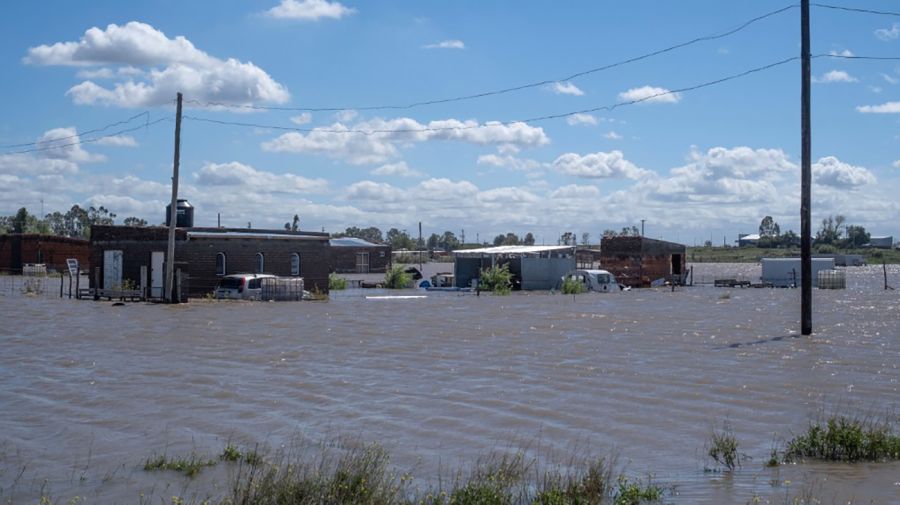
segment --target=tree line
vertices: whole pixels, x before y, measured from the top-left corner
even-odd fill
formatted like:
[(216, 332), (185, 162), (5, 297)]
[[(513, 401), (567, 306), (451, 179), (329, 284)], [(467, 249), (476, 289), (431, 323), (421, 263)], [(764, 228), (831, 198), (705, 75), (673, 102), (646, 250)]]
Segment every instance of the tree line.
[[(117, 216), (103, 206), (83, 208), (76, 204), (64, 213), (57, 211), (47, 214), (42, 218), (29, 212), (25, 207), (20, 208), (13, 216), (0, 216), (0, 234), (17, 233), (28, 233), (52, 235), (77, 238), (90, 238), (90, 228), (95, 225), (113, 225)], [(123, 225), (140, 227), (147, 226), (147, 221), (136, 217), (128, 217), (123, 220)]]
[[(836, 248), (857, 248), (869, 243), (872, 235), (863, 226), (846, 224), (846, 218), (842, 215), (829, 216), (823, 219), (814, 237), (814, 241), (817, 246), (830, 246)], [(759, 239), (757, 246), (763, 248), (782, 248), (799, 246), (801, 242), (800, 238), (792, 229), (782, 234), (778, 223), (770, 216), (765, 216), (762, 220), (759, 227)]]

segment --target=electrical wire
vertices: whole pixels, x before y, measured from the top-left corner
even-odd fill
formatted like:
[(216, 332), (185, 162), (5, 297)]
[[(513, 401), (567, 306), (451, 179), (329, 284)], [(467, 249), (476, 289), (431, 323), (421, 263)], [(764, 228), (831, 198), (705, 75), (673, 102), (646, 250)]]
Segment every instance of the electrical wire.
[(665, 96), (689, 92), (740, 78), (786, 64), (801, 59), (798, 55), (728, 76), (694, 85), (662, 92), (637, 99), (620, 102), (613, 104), (562, 113), (539, 116), (526, 119), (499, 122), (493, 122), (475, 125), (395, 129), (348, 129), (304, 128), (276, 125), (269, 125), (257, 123), (228, 121), (185, 115), (182, 119), (229, 126), (247, 127), (307, 133), (354, 134), (370, 135), (385, 134), (435, 132), (466, 130), (510, 125), (524, 123), (531, 123), (568, 117), (580, 114), (602, 111), (610, 112), (621, 107), (638, 104)]
[(879, 11), (868, 9), (847, 7), (817, 3), (812, 3), (809, 5), (821, 8), (844, 11), (889, 16), (900, 17), (900, 12)]
[(149, 111), (144, 111), (140, 113), (123, 120), (108, 124), (104, 126), (72, 135), (50, 139), (18, 144), (4, 145), (0, 146), (0, 149), (12, 149), (40, 144), (59, 142), (86, 135), (103, 132), (111, 128), (129, 123), (140, 117), (145, 117), (145, 125), (149, 121), (150, 113)]
[[(148, 128), (162, 122), (172, 121), (174, 119), (167, 117), (163, 117), (153, 121), (149, 121), (144, 124), (137, 126), (117, 131), (110, 134), (88, 139), (83, 139), (65, 144), (58, 144), (11, 152), (3, 153), (8, 155), (15, 154), (23, 154), (36, 152), (40, 152), (96, 142), (106, 138), (114, 137), (120, 135), (136, 131), (144, 128)], [(79, 135), (65, 137), (69, 139), (79, 137)]]
[(243, 104), (231, 104), (220, 102), (203, 102), (196, 100), (188, 100), (184, 102), (204, 107), (213, 107), (256, 110), (310, 112), (335, 112), (345, 110), (369, 111), (376, 110), (406, 110), (418, 107), (470, 100), (509, 93), (576, 79), (583, 76), (604, 71), (664, 54), (695, 44), (721, 39), (735, 34), (758, 22), (798, 7), (798, 3), (787, 6), (755, 17), (744, 22), (732, 29), (717, 34), (699, 37), (661, 49), (630, 58), (594, 68), (577, 72), (559, 79), (545, 80), (506, 88), (466, 95), (440, 99), (422, 101), (406, 104), (361, 106), (355, 107), (290, 107), (266, 106)]

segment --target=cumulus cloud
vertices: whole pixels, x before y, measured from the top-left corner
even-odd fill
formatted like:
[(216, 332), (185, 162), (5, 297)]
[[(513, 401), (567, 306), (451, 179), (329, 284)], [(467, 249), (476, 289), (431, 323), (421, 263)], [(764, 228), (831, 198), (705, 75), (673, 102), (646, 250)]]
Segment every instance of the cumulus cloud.
[(551, 87), (554, 93), (559, 94), (563, 94), (576, 96), (580, 96), (584, 95), (584, 92), (574, 84), (570, 82), (555, 82)]
[(36, 146), (41, 156), (46, 158), (63, 160), (75, 163), (84, 163), (104, 161), (105, 156), (89, 153), (83, 149), (80, 141), (80, 137), (74, 127), (67, 127), (65, 128), (57, 128), (46, 131), (37, 141)]
[(321, 154), (355, 164), (383, 163), (397, 155), (399, 145), (405, 146), (435, 140), (458, 141), (482, 145), (495, 144), (510, 144), (527, 147), (540, 146), (550, 142), (542, 128), (522, 123), (503, 124), (498, 122), (480, 123), (474, 120), (461, 121), (456, 119), (438, 120), (423, 124), (411, 118), (382, 119), (377, 118), (348, 127), (339, 121), (328, 127), (317, 128), (306, 134), (291, 131), (261, 145), (265, 151)]
[(859, 112), (864, 113), (893, 114), (900, 113), (900, 101), (896, 101), (894, 102), (888, 102), (878, 105), (871, 105), (857, 106), (856, 109)]
[[(104, 29), (96, 27), (88, 29), (79, 41), (60, 42), (30, 48), (24, 62), (32, 65), (85, 67), (118, 65), (123, 66), (116, 73), (118, 81), (109, 86), (103, 86), (91, 80), (86, 80), (70, 88), (67, 93), (76, 104), (127, 107), (143, 107), (170, 103), (177, 92), (182, 91), (192, 99), (243, 104), (263, 102), (285, 103), (289, 97), (287, 89), (254, 64), (233, 59), (221, 60), (198, 49), (184, 36), (170, 38), (149, 24), (133, 21), (121, 26), (112, 23)], [(113, 76), (100, 69), (97, 77), (107, 79)], [(148, 67), (146, 73), (136, 67)]]
[(894, 161), (892, 165), (895, 168), (900, 168), (900, 159)]
[(501, 187), (480, 192), (476, 197), (477, 201), (481, 203), (497, 205), (522, 204), (535, 203), (541, 199), (526, 189), (517, 187)]
[(828, 156), (820, 159), (812, 165), (812, 174), (816, 183), (837, 188), (851, 188), (874, 183), (876, 180), (875, 176), (866, 168), (845, 163), (832, 156)]
[(637, 88), (633, 88), (619, 94), (618, 96), (621, 101), (626, 102), (655, 103), (678, 103), (681, 99), (681, 95), (662, 87), (644, 86)]
[(389, 184), (365, 180), (353, 184), (348, 187), (346, 197), (351, 200), (357, 200), (381, 202), (393, 202), (403, 200), (404, 196), (404, 191)]
[(289, 19), (309, 21), (317, 21), (324, 18), (337, 19), (356, 13), (355, 9), (346, 7), (339, 2), (335, 1), (321, 0), (281, 0), (280, 4), (266, 11), (266, 14), (271, 17), (281, 19)]
[(227, 163), (206, 163), (194, 176), (196, 184), (203, 186), (239, 186), (245, 188), (255, 189), (260, 188), (272, 193), (307, 193), (324, 191), (328, 185), (327, 181), (319, 178), (311, 179), (291, 174), (276, 174), (272, 172), (258, 170), (248, 165), (234, 161)]
[(459, 200), (475, 196), (479, 190), (474, 184), (468, 181), (455, 181), (445, 178), (432, 178), (418, 184), (415, 188), (414, 194), (428, 194), (430, 199), (441, 200)]
[(465, 45), (463, 41), (456, 39), (452, 39), (450, 40), (446, 40), (435, 43), (430, 44), (423, 46), (426, 49), (465, 49)]
[(396, 163), (385, 164), (371, 171), (372, 175), (387, 176), (412, 177), (420, 177), (424, 175), (420, 172), (410, 168), (404, 160)]
[(135, 138), (127, 135), (116, 135), (114, 136), (101, 137), (95, 142), (99, 145), (121, 147), (137, 147), (138, 144)]
[(879, 39), (886, 42), (890, 41), (895, 40), (900, 36), (900, 23), (894, 23), (890, 29), (884, 29), (884, 28), (875, 30), (874, 35)]
[(858, 79), (844, 71), (832, 70), (819, 77), (814, 77), (812, 80), (817, 83), (835, 83), (839, 82), (846, 83), (858, 82)]
[(566, 120), (569, 125), (595, 125), (599, 123), (596, 117), (590, 114), (584, 113), (577, 113), (566, 117)]
[(487, 165), (499, 167), (503, 167), (519, 171), (529, 171), (537, 169), (541, 167), (541, 163), (535, 160), (517, 157), (511, 154), (489, 154), (485, 155), (480, 155), (476, 162), (481, 165)]
[(590, 185), (577, 185), (573, 184), (560, 187), (550, 192), (549, 197), (553, 199), (569, 200), (574, 199), (593, 199), (598, 197), (601, 195), (600, 191), (596, 186)]
[(359, 114), (356, 110), (350, 109), (345, 109), (347, 110), (342, 110), (334, 114), (336, 121), (344, 123), (352, 121), (357, 118)]
[(590, 178), (594, 179), (621, 178), (637, 179), (650, 174), (648, 171), (640, 168), (626, 159), (621, 151), (616, 150), (609, 152), (600, 152), (583, 155), (572, 153), (567, 153), (560, 156), (553, 161), (552, 166), (555, 170), (567, 175), (583, 178)]
[(616, 132), (611, 130), (605, 134), (604, 135), (605, 138), (612, 140), (621, 140), (623, 137), (619, 134)]
[(830, 55), (835, 56), (850, 57), (855, 56), (853, 52), (847, 49), (842, 49), (844, 50), (838, 51), (833, 50), (829, 52)]
[(312, 114), (308, 112), (304, 112), (298, 115), (290, 117), (290, 121), (295, 124), (302, 125), (310, 123), (312, 119)]

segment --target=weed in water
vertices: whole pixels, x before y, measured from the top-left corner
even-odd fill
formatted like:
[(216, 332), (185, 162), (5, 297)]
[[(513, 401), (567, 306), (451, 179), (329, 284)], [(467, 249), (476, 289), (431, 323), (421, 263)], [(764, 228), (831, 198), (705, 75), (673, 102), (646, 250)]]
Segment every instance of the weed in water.
[(805, 433), (789, 441), (785, 453), (785, 460), (792, 461), (806, 458), (831, 461), (884, 461), (900, 459), (900, 435), (894, 434), (891, 424), (867, 418), (853, 418), (842, 416), (832, 416), (824, 423), (811, 423)]
[(347, 286), (347, 279), (340, 277), (334, 273), (329, 273), (329, 290), (345, 290)]
[(663, 494), (663, 489), (648, 482), (645, 486), (640, 480), (634, 481), (628, 480), (625, 476), (620, 476), (618, 483), (618, 489), (613, 499), (614, 505), (638, 505), (645, 502), (652, 501), (657, 501), (661, 499)]
[(207, 460), (197, 457), (194, 453), (188, 457), (184, 457), (169, 459), (164, 455), (148, 458), (143, 467), (145, 471), (168, 470), (174, 471), (182, 473), (188, 477), (195, 477), (204, 467), (216, 465), (216, 460)]
[(740, 467), (742, 460), (747, 457), (738, 452), (738, 443), (729, 423), (725, 421), (721, 430), (713, 430), (710, 439), (707, 449), (707, 455), (719, 466), (723, 467), (727, 471), (732, 471), (736, 468)]
[(234, 445), (228, 444), (224, 449), (222, 454), (220, 455), (220, 459), (224, 461), (235, 462), (240, 460), (243, 456), (241, 452)]
[(584, 293), (586, 291), (584, 283), (577, 279), (572, 277), (566, 277), (563, 281), (560, 289), (563, 294), (571, 295)]

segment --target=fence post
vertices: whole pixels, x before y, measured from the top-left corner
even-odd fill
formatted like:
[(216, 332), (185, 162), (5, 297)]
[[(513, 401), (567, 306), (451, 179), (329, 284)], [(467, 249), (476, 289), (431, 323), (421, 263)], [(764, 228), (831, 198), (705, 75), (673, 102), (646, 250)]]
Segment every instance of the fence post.
[(76, 286), (76, 299), (80, 299), (80, 275), (81, 271), (79, 265), (76, 269), (76, 276), (75, 280)]
[(63, 298), (63, 291), (64, 277), (64, 273), (60, 273), (60, 298)]

